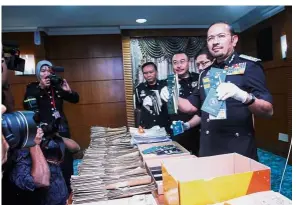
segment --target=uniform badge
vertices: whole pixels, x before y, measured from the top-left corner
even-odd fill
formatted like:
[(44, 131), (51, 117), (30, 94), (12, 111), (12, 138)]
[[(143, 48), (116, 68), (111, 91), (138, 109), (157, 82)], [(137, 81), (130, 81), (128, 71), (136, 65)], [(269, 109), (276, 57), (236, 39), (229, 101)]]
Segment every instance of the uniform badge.
[(193, 88), (197, 86), (198, 82), (197, 81), (193, 81), (191, 85), (192, 85)]
[(140, 94), (141, 98), (142, 97), (146, 96), (146, 94), (144, 90), (142, 90)]
[(227, 75), (239, 75), (244, 74), (246, 67), (246, 62), (242, 62), (244, 63), (238, 63), (233, 65), (229, 67), (230, 66), (225, 66), (225, 68), (223, 68), (227, 71)]

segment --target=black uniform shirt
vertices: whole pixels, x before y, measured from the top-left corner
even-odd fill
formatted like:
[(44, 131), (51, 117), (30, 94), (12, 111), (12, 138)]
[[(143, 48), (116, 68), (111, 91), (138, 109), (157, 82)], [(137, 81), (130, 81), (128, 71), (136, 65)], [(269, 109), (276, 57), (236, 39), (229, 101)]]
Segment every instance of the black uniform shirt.
[(143, 83), (141, 83), (137, 86), (135, 90), (136, 100), (136, 107), (141, 110), (140, 125), (143, 127), (148, 129), (156, 125), (158, 125), (161, 127), (165, 127), (167, 131), (168, 131), (170, 123), (166, 103), (162, 101), (162, 105), (160, 114), (158, 115), (152, 108), (150, 113), (143, 105), (143, 101), (147, 96), (152, 95), (153, 95), (153, 91), (151, 90), (158, 90), (159, 94), (160, 94), (162, 88), (166, 86), (167, 84), (165, 80), (157, 80), (156, 84), (151, 86), (147, 82)]

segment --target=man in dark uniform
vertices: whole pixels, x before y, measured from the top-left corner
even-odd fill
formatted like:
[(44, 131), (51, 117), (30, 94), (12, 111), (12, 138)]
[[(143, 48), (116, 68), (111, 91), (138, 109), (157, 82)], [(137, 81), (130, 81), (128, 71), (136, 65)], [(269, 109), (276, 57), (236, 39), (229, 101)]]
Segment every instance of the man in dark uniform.
[[(208, 113), (201, 110), (201, 116), (202, 120), (201, 125), (200, 156), (208, 156), (235, 152), (256, 160), (258, 160), (257, 153), (257, 149), (255, 141), (255, 133), (252, 118), (252, 114), (259, 116), (269, 117), (273, 115), (272, 97), (266, 86), (264, 73), (258, 59), (244, 55), (237, 54), (234, 49), (238, 40), (238, 36), (234, 34), (233, 30), (229, 24), (222, 22), (213, 24), (209, 27), (207, 35), (207, 43), (209, 51), (216, 60), (213, 66), (227, 71), (225, 83), (221, 83), (216, 90), (218, 100), (222, 100), (226, 102), (226, 110), (225, 115), (217, 119), (210, 116)], [(186, 99), (179, 98), (179, 109), (185, 112), (195, 112), (201, 108), (205, 100), (206, 96), (202, 81), (201, 85), (195, 90), (193, 94)], [(206, 76), (211, 68), (209, 67), (202, 73), (201, 78)], [(165, 92), (161, 96), (166, 97)]]
[[(67, 120), (63, 110), (63, 101), (65, 100), (71, 103), (79, 103), (79, 97), (78, 93), (72, 90), (65, 79), (63, 81), (61, 85), (52, 85), (48, 76), (53, 72), (51, 68), (52, 67), (52, 63), (48, 61), (44, 60), (39, 62), (36, 67), (36, 74), (38, 81), (31, 83), (27, 86), (26, 91), (24, 98), (24, 109), (28, 110), (32, 110), (32, 107), (28, 106), (30, 99), (36, 99), (39, 112), (39, 117), (41, 122), (44, 123), (51, 124), (56, 118), (60, 117), (60, 121), (58, 131), (61, 136), (66, 138), (70, 138), (70, 132)], [(65, 152), (64, 160), (61, 166), (63, 173), (69, 192), (71, 191), (70, 182), (71, 175), (73, 174), (73, 161), (72, 154), (68, 151)]]
[[(136, 103), (136, 107), (141, 110), (140, 119), (140, 126), (147, 129), (151, 128), (157, 125), (165, 128), (168, 133), (169, 129), (170, 122), (166, 105), (166, 104), (161, 101), (159, 94), (162, 88), (166, 85), (166, 81), (157, 79), (157, 66), (152, 62), (148, 62), (143, 64), (141, 68), (143, 73), (144, 78), (146, 82), (141, 83), (136, 87), (135, 92)], [(158, 98), (161, 102), (161, 107), (159, 102), (157, 103)]]
[[(189, 114), (178, 111), (178, 113), (170, 115), (171, 121), (176, 121), (180, 120), (183, 124), (184, 132), (181, 134), (172, 137), (173, 140), (176, 141), (193, 154), (198, 156), (199, 145), (199, 141), (200, 117), (196, 114)], [(172, 58), (173, 69), (174, 73), (178, 75), (179, 83), (179, 97), (186, 98), (191, 95), (195, 87), (197, 87), (199, 78), (199, 74), (193, 72), (189, 72), (189, 59), (187, 55), (183, 52), (177, 52)]]

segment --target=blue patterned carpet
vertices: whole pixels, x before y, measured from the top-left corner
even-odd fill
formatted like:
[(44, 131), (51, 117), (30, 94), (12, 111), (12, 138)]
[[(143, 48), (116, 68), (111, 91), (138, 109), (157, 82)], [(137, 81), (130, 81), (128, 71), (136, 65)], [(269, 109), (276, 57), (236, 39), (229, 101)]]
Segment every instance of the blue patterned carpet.
[[(258, 151), (259, 161), (263, 164), (268, 165), (271, 169), (271, 186), (272, 190), (278, 192), (279, 190), (281, 179), (286, 161), (286, 159), (270, 152), (265, 151), (261, 149), (258, 149)], [(281, 194), (292, 200), (292, 166), (288, 165), (285, 174), (281, 190)], [(78, 166), (81, 162), (81, 160), (77, 159), (78, 160), (74, 160), (73, 167), (74, 165), (74, 175), (78, 175)]]

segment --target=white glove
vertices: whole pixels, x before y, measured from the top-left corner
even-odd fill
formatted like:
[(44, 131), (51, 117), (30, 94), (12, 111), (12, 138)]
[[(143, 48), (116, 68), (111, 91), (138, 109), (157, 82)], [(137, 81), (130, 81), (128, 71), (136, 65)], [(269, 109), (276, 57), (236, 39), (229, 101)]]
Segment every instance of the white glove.
[(168, 102), (169, 96), (169, 92), (167, 86), (166, 86), (162, 88), (160, 93), (160, 97), (166, 102)]
[(144, 107), (151, 106), (153, 105), (152, 100), (149, 96), (146, 96), (143, 101), (143, 105)]
[(225, 100), (231, 97), (243, 103), (246, 102), (247, 99), (249, 95), (248, 93), (242, 90), (234, 84), (232, 83), (221, 83), (216, 90), (217, 92), (218, 101), (219, 100)]
[(189, 130), (190, 129), (190, 125), (189, 122), (183, 123), (185, 122), (182, 122), (184, 130)]

